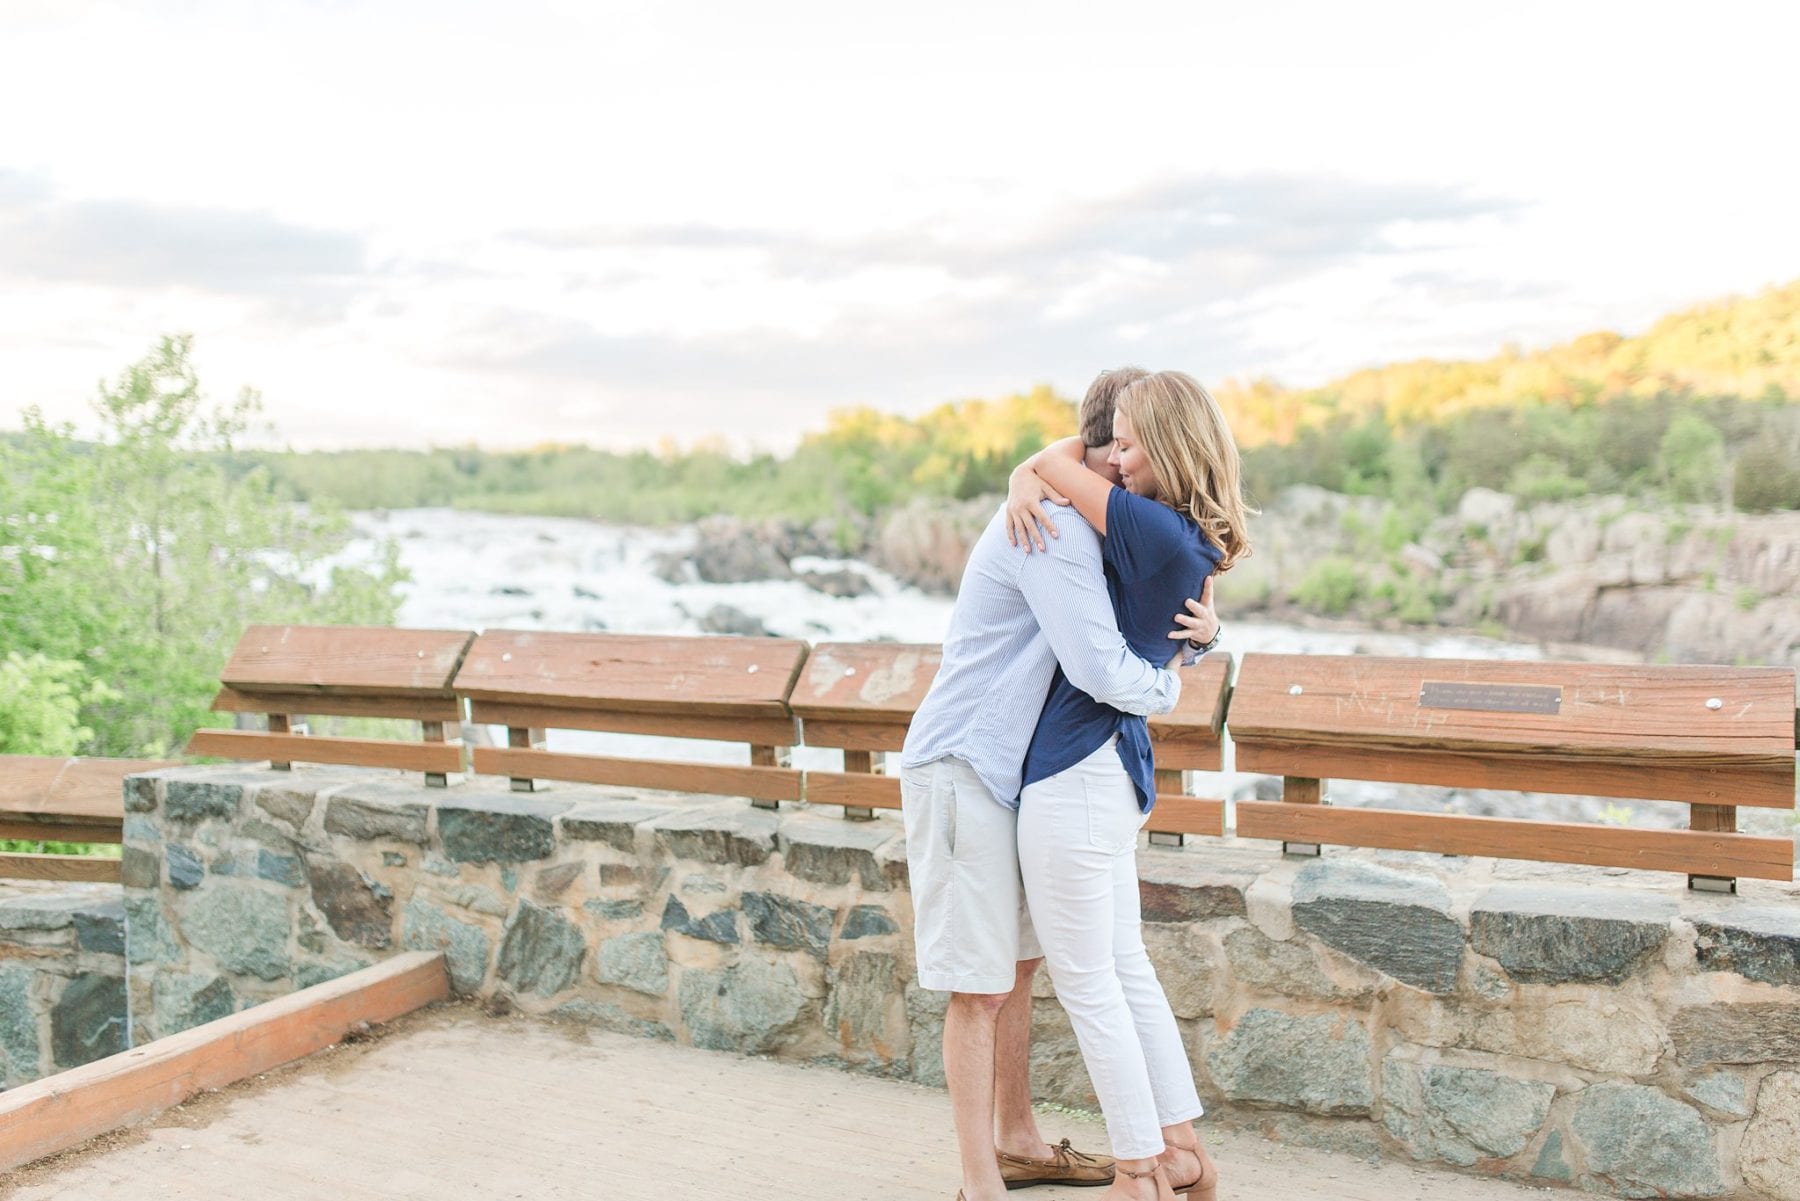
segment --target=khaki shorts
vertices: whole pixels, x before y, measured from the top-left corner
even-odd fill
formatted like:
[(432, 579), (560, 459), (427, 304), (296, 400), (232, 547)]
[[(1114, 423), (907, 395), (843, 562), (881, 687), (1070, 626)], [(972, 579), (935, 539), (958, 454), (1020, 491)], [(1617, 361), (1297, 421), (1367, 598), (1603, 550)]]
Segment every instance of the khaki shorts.
[(992, 995), (1012, 991), (1018, 961), (1043, 956), (1025, 904), (1017, 847), (1017, 813), (995, 800), (967, 763), (954, 757), (902, 771), (902, 806), (913, 907), (918, 980), (923, 989)]

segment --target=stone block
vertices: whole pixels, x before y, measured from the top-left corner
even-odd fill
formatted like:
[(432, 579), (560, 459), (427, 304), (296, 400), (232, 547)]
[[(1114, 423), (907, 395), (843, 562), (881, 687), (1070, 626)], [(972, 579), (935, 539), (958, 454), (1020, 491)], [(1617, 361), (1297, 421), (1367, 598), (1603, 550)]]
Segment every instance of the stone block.
[(123, 787), (123, 803), (126, 813), (145, 813), (154, 812), (158, 806), (158, 778), (154, 775), (133, 775), (126, 777)]
[(788, 965), (751, 956), (724, 970), (687, 969), (681, 973), (677, 991), (680, 1014), (694, 1046), (755, 1055), (772, 1051), (799, 1025), (807, 1006), (800, 982)]
[(1230, 931), (1222, 941), (1233, 981), (1261, 992), (1281, 996), (1338, 1000), (1368, 997), (1380, 977), (1368, 969), (1362, 969), (1369, 979), (1365, 985), (1341, 984), (1329, 975), (1312, 943), (1304, 938), (1277, 942), (1255, 927), (1247, 925)]
[(708, 863), (741, 866), (757, 866), (766, 862), (774, 852), (779, 818), (775, 812), (753, 808), (744, 802), (727, 806), (682, 812), (654, 822), (651, 827), (661, 848), (673, 857)]
[(787, 872), (801, 879), (829, 887), (842, 887), (855, 880), (866, 891), (887, 891), (888, 885), (879, 855), (885, 845), (904, 836), (890, 821), (851, 822), (840, 819), (805, 815), (789, 818), (780, 824), (777, 840)]
[(556, 900), (572, 886), (582, 873), (586, 865), (580, 862), (570, 862), (542, 868), (537, 873), (533, 882), (533, 895), (541, 902), (550, 903)]
[[(210, 956), (225, 971), (275, 981), (290, 975), (289, 934), (293, 925), (288, 901), (283, 897), (254, 887), (218, 885), (196, 893), (187, 903), (180, 927), (190, 945)], [(135, 944), (135, 928), (130, 932)]]
[(600, 983), (616, 985), (654, 996), (666, 996), (669, 986), (669, 961), (661, 933), (637, 931), (602, 941), (598, 946), (596, 976)]
[(616, 1004), (579, 999), (564, 1004), (551, 1011), (551, 1018), (579, 1023), (615, 1033), (667, 1042), (674, 1042), (674, 1033), (665, 1023), (638, 1017)]
[(0, 930), (19, 931), (41, 931), (64, 930), (72, 926), (77, 903), (67, 895), (52, 894), (19, 896), (0, 900)]
[(327, 800), (324, 822), (325, 832), (362, 841), (389, 840), (404, 842), (423, 847), (428, 841), (429, 806), (422, 802), (400, 799), (405, 795), (381, 795), (380, 786), (365, 785), (353, 790), (345, 790)]
[(1207, 863), (1205, 856), (1162, 852), (1145, 852), (1139, 855), (1140, 896), (1142, 921), (1161, 923), (1182, 923), (1245, 915), (1247, 911), (1246, 892), (1254, 878), (1253, 874), (1221, 868)]
[(659, 928), (694, 938), (727, 945), (735, 945), (740, 942), (736, 911), (728, 908), (718, 910), (701, 919), (694, 919), (680, 899), (672, 895), (667, 899)]
[(1674, 1196), (1715, 1196), (1727, 1191), (1712, 1129), (1698, 1111), (1656, 1089), (1634, 1084), (1606, 1082), (1589, 1086), (1576, 1097), (1567, 1127), (1580, 1147), (1584, 1171), (1579, 1181), (1585, 1189), (1635, 1197)]
[(1690, 1098), (1709, 1108), (1732, 1117), (1741, 1118), (1750, 1116), (1751, 1109), (1747, 1084), (1742, 1076), (1730, 1071), (1716, 1071), (1701, 1076), (1689, 1082), (1685, 1091)]
[(1220, 966), (1217, 946), (1209, 932), (1193, 924), (1147, 924), (1142, 927), (1145, 947), (1172, 1011), (1178, 1018), (1195, 1019), (1213, 1014)]
[(393, 943), (393, 899), (391, 891), (352, 865), (336, 859), (312, 857), (305, 864), (313, 903), (340, 939), (372, 949), (387, 948)]
[(438, 832), (446, 857), (458, 863), (497, 862), (505, 865), (549, 858), (555, 849), (555, 819), (569, 808), (569, 804), (522, 794), (466, 794), (438, 803)]
[(298, 887), (306, 882), (306, 871), (298, 856), (277, 853), (264, 848), (257, 848), (249, 864), (251, 872), (255, 877), (290, 887)]
[(897, 933), (900, 928), (882, 907), (875, 905), (858, 905), (851, 908), (846, 916), (840, 936), (841, 940), (848, 941)]
[(739, 900), (756, 942), (776, 949), (805, 951), (822, 960), (826, 957), (836, 913), (832, 908), (776, 893), (746, 891)]
[(1566, 1184), (1573, 1182), (1573, 1172), (1568, 1163), (1562, 1132), (1553, 1129), (1546, 1138), (1534, 1162), (1530, 1175)]
[(591, 899), (583, 903), (583, 910), (608, 921), (622, 921), (636, 919), (644, 913), (644, 907), (641, 901), (629, 899)]
[(169, 885), (178, 890), (191, 890), (199, 885), (205, 874), (203, 863), (196, 851), (179, 843), (169, 843), (164, 850)]
[(444, 952), (453, 990), (463, 996), (478, 991), (486, 976), (489, 953), (489, 938), (480, 926), (459, 920), (416, 893), (402, 912), (402, 945), (407, 950)]
[(638, 825), (664, 817), (675, 811), (675, 806), (620, 800), (581, 803), (560, 818), (563, 838), (573, 841), (602, 843), (627, 854), (636, 853)]
[(329, 961), (325, 962), (307, 962), (296, 965), (294, 972), (294, 984), (298, 990), (340, 978), (369, 966), (365, 961)]
[(1713, 916), (1693, 919), (1697, 934), (1696, 953), (1699, 966), (1706, 971), (1728, 971), (1769, 985), (1800, 986), (1800, 911), (1793, 906), (1781, 907), (1764, 906), (1725, 910)]
[(122, 976), (84, 972), (72, 978), (51, 1010), (52, 1051), (55, 1063), (61, 1070), (77, 1067), (127, 1049), (128, 1026), (126, 983)]
[(1784, 1071), (1765, 1076), (1758, 1093), (1755, 1116), (1746, 1129), (1738, 1154), (1738, 1164), (1745, 1183), (1773, 1198), (1800, 1198), (1800, 1072)]
[(1498, 961), (1512, 978), (1529, 983), (1622, 983), (1666, 943), (1677, 907), (1674, 899), (1656, 894), (1597, 889), (1556, 888), (1525, 884), (1503, 884), (1489, 889), (1471, 910), (1471, 944), (1478, 953)]
[(912, 1050), (909, 1063), (911, 1080), (923, 1085), (942, 1088), (945, 1083), (942, 1055), (942, 1032), (948, 997), (947, 993), (924, 990), (909, 980), (904, 987), (904, 1002)]
[(222, 976), (162, 972), (155, 975), (152, 986), (152, 1011), (156, 1034), (160, 1038), (236, 1013), (237, 999), (228, 980)]
[(1516, 1079), (1495, 1071), (1413, 1061), (1390, 1054), (1382, 1063), (1382, 1123), (1416, 1160), (1443, 1160), (1466, 1168), (1486, 1159), (1507, 1159), (1521, 1152), (1544, 1125), (1557, 1089), (1546, 1082)]
[(33, 998), (33, 981), (38, 974), (20, 965), (0, 963), (0, 1087), (17, 1085), (39, 1077), (42, 1070), (38, 1023), (39, 1009)]
[(268, 784), (256, 789), (253, 805), (273, 819), (287, 824), (296, 833), (305, 827), (316, 805), (317, 792), (315, 788), (282, 784)]
[(244, 786), (238, 783), (173, 778), (165, 781), (162, 806), (165, 815), (170, 821), (190, 823), (211, 819), (235, 819), (240, 812)]
[(1800, 1006), (1792, 1003), (1762, 1002), (1754, 1003), (1718, 1003), (1683, 1007), (1670, 1022), (1670, 1033), (1681, 1061), (1686, 1065), (1786, 1063), (1800, 1062)]
[(77, 947), (84, 951), (121, 956), (125, 955), (125, 911), (123, 898), (88, 904), (75, 911), (73, 918), (77, 936)]
[(499, 978), (518, 990), (550, 997), (572, 986), (578, 980), (586, 947), (581, 932), (557, 909), (541, 906), (527, 899), (521, 899), (516, 910), (504, 929), (497, 970)]
[(510, 904), (493, 891), (480, 885), (457, 883), (430, 890), (442, 897), (447, 903), (474, 913), (504, 918), (512, 911)]
[(1440, 995), (1454, 991), (1465, 945), (1462, 928), (1451, 914), (1449, 893), (1436, 878), (1397, 871), (1355, 859), (1331, 856), (1307, 865), (1296, 878), (1293, 889), (1293, 917), (1296, 925), (1335, 949), (1409, 985)]
[(824, 1015), (825, 1027), (834, 1033), (843, 1049), (871, 1049), (886, 1058), (894, 1055), (889, 1030), (904, 1025), (904, 1001), (899, 962), (893, 954), (865, 951), (852, 955), (832, 972)]
[(154, 889), (159, 885), (162, 863), (162, 858), (156, 851), (137, 846), (127, 845), (122, 849), (121, 880), (123, 887), (137, 889)]
[(1374, 1103), (1369, 1037), (1363, 1026), (1348, 1017), (1331, 1014), (1298, 1016), (1258, 1007), (1241, 1016), (1206, 1060), (1209, 1072), (1227, 1099), (1255, 1104), (1296, 1109), (1325, 1116), (1367, 1115)]
[(132, 893), (123, 898), (126, 914), (126, 952), (128, 965), (139, 965), (171, 962), (181, 955), (181, 948), (168, 929), (163, 917), (160, 897), (154, 893)]

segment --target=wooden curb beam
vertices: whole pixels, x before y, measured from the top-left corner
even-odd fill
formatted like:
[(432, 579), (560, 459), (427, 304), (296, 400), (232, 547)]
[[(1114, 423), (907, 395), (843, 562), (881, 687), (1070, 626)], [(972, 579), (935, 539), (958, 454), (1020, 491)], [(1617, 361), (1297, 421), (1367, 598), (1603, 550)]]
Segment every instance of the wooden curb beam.
[(386, 1022), (449, 996), (449, 977), (441, 952), (410, 952), (340, 978), (0, 1094), (0, 1172), (9, 1171), (169, 1109), (205, 1090), (222, 1088), (337, 1044), (352, 1028)]

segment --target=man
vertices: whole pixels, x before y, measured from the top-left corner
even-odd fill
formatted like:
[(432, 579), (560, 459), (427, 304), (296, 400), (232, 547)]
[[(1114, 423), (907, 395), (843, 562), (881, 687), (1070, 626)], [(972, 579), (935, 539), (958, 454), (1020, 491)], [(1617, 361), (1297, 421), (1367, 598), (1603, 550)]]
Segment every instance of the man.
[[(1126, 713), (1167, 713), (1179, 699), (1180, 679), (1131, 653), (1118, 629), (1104, 579), (1098, 534), (1071, 509), (1058, 511), (1055, 538), (1032, 554), (1010, 544), (1004, 507), (979, 537), (966, 566), (936, 679), (912, 721), (902, 756), (902, 797), (921, 987), (951, 992), (943, 1035), (944, 1062), (961, 1155), (964, 1201), (999, 1201), (1007, 1188), (1034, 1183), (1101, 1184), (1112, 1178), (1112, 1160), (1046, 1144), (1032, 1114), (1028, 1074), (1031, 983), (1042, 956), (1024, 904), (1015, 840), (1021, 765), (1058, 664), (1075, 687)], [(1115, 397), (1143, 371), (1129, 368), (1101, 374), (1082, 401), (1081, 426), (1088, 467), (1117, 480), (1107, 461)], [(1207, 638), (1216, 622), (1207, 608), (1181, 624)]]

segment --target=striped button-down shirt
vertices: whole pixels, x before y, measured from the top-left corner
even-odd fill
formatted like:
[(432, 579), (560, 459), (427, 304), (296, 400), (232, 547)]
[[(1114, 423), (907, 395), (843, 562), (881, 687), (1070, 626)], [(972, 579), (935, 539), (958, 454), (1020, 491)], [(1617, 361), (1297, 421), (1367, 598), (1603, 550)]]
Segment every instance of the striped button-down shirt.
[(978, 539), (965, 568), (937, 676), (912, 721), (902, 752), (902, 767), (918, 767), (952, 755), (968, 763), (995, 799), (1017, 809), (1023, 761), (1058, 664), (1075, 687), (1124, 712), (1147, 715), (1169, 712), (1179, 699), (1180, 678), (1134, 655), (1119, 630), (1104, 579), (1099, 535), (1071, 507), (1052, 510), (1061, 536), (1048, 542), (1048, 551), (1028, 554), (1008, 542), (1003, 507)]

